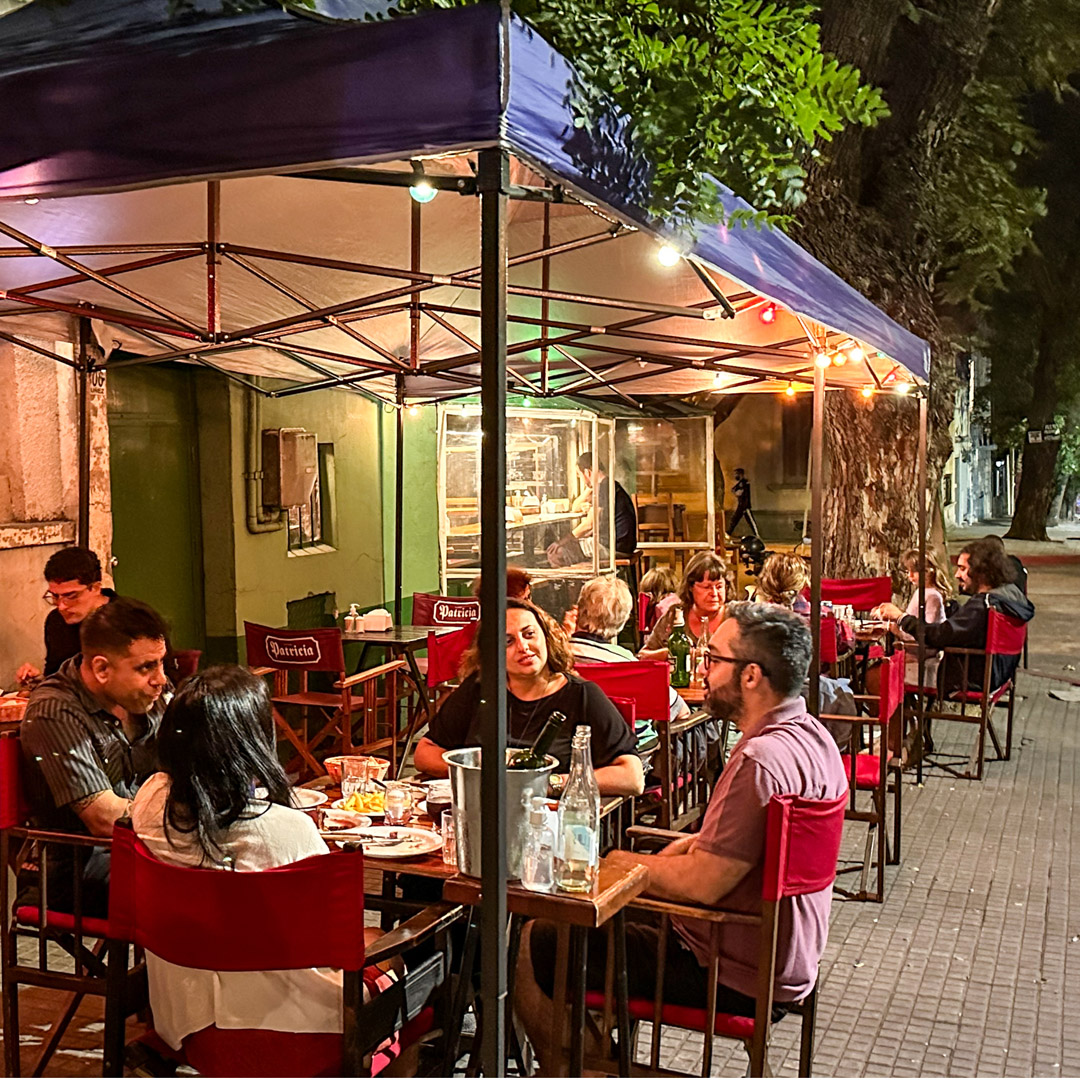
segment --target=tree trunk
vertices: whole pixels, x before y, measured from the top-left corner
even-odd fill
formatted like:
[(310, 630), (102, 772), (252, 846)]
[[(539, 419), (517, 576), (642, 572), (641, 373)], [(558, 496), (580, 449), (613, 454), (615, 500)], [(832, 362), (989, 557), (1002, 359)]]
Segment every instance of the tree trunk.
[(1006, 534), (1008, 538), (1044, 541), (1049, 539), (1046, 526), (1052, 499), (1057, 489), (1055, 482), (1055, 467), (1060, 443), (1055, 441), (1025, 444), (1022, 454), (1022, 466), (1016, 504), (1011, 526)]
[[(906, 16), (911, 5), (886, 0), (858, 4), (847, 0), (826, 0), (822, 5), (822, 38), (825, 48), (861, 66), (864, 78), (883, 86), (893, 115), (874, 130), (846, 129), (810, 172), (807, 202), (800, 213), (799, 243), (898, 321), (929, 341), (934, 355), (933, 391), (929, 405), (928, 484), (935, 491), (951, 447), (947, 426), (952, 416), (955, 382), (953, 354), (934, 307), (934, 278), (940, 266), (934, 239), (921, 233), (919, 208), (926, 199), (926, 176), (984, 52), (998, 0), (938, 0), (924, 4), (929, 16), (915, 22)], [(867, 403), (848, 392), (829, 392), (826, 402), (826, 440), (830, 467), (824, 508), (825, 570), (830, 577), (887, 573), (903, 549), (916, 544), (917, 505), (916, 496), (917, 402), (879, 393)]]

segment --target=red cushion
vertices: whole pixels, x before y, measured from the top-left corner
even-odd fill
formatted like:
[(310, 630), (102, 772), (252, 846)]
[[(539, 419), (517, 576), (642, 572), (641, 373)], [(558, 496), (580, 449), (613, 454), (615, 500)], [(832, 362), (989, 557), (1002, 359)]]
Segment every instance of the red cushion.
[[(183, 1053), (189, 1065), (205, 1076), (265, 1077), (269, 1075), (306, 1077), (342, 1075), (342, 1035), (333, 1033), (296, 1033), (250, 1029), (220, 1029), (213, 1025), (184, 1038)], [(434, 1009), (426, 1008), (372, 1056), (372, 1075), (378, 1075), (406, 1048), (433, 1028)]]
[(937, 693), (937, 686), (932, 686), (920, 687), (915, 684), (909, 684), (905, 683), (904, 690), (906, 694), (920, 694), (931, 697), (936, 697)]
[[(878, 754), (865, 753), (856, 755), (856, 787), (863, 790), (876, 788), (881, 784), (880, 767), (880, 759)], [(851, 762), (850, 755), (842, 755), (842, 759), (845, 775), (850, 778), (851, 774)], [(891, 753), (886, 760), (891, 760)]]
[[(74, 933), (75, 929), (75, 918), (72, 914), (48, 911), (46, 922), (49, 929)], [(82, 922), (82, 933), (87, 936), (106, 939), (110, 934), (108, 921), (99, 918), (83, 917)], [(40, 927), (40, 909), (35, 906), (19, 906), (15, 913), (17, 922), (25, 926)]]
[[(950, 700), (959, 702), (964, 701), (971, 703), (981, 704), (983, 697), (982, 691), (972, 691), (974, 690), (963, 691), (957, 690), (949, 695)], [(1011, 685), (1011, 679), (997, 689), (990, 692), (990, 704), (993, 705), (1004, 695)]]
[[(674, 1026), (704, 1032), (707, 1018), (707, 1009), (675, 1005), (662, 1005), (661, 1022)], [(718, 1035), (741, 1039), (753, 1038), (755, 1022), (753, 1018), (717, 1012), (714, 1032)], [(629, 1012), (632, 1019), (651, 1021), (654, 1015), (654, 1002), (650, 999), (631, 998), (629, 1002)], [(604, 1008), (605, 994), (601, 991), (589, 991), (586, 995), (587, 1008), (600, 1009)]]

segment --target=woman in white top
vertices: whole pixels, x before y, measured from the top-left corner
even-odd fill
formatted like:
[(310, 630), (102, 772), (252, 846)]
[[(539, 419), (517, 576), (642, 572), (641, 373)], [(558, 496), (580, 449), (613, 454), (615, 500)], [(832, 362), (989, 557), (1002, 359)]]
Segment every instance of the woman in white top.
[[(289, 783), (274, 754), (272, 706), (265, 683), (242, 668), (224, 664), (195, 675), (185, 683), (165, 713), (158, 738), (160, 769), (139, 789), (130, 812), (135, 832), (156, 858), (171, 864), (238, 871), (258, 871), (286, 865), (328, 851), (311, 818), (289, 805)], [(210, 1026), (309, 1033), (342, 1032), (342, 972), (326, 969), (249, 972), (219, 972), (177, 966), (147, 953), (147, 968), (155, 1031), (174, 1049), (179, 1050), (185, 1037)], [(371, 928), (372, 940), (381, 932)]]

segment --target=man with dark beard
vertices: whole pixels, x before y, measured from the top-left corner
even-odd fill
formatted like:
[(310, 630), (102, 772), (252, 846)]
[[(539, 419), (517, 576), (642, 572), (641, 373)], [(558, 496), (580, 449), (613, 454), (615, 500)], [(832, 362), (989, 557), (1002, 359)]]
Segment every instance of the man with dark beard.
[[(848, 789), (837, 745), (821, 724), (807, 713), (801, 691), (813, 653), (807, 621), (779, 606), (744, 602), (727, 604), (725, 620), (711, 637), (706, 662), (706, 707), (714, 717), (732, 719), (742, 735), (715, 787), (700, 832), (681, 837), (656, 856), (616, 850), (607, 859), (640, 863), (650, 870), (648, 894), (662, 899), (760, 913), (767, 807), (772, 795), (793, 794), (812, 799), (836, 799)], [(668, 1004), (705, 1008), (708, 990), (707, 964), (711, 929), (720, 929), (718, 1011), (753, 1017), (759, 956), (757, 936), (738, 923), (710, 924), (687, 918), (673, 919), (664, 960), (664, 999)], [(819, 962), (827, 937), (832, 888), (794, 898), (781, 923), (777, 948), (775, 998), (777, 1004), (801, 1000), (815, 984)], [(552, 1074), (555, 1048), (550, 1046), (556, 929), (539, 920), (527, 926), (519, 957), (516, 988), (518, 1010), (537, 1052), (543, 1074)], [(627, 972), (630, 997), (653, 998), (657, 979), (659, 930), (655, 922), (634, 920), (627, 923), (628, 955), (634, 958)], [(590, 989), (605, 988), (607, 934), (598, 930), (589, 938), (587, 980)]]

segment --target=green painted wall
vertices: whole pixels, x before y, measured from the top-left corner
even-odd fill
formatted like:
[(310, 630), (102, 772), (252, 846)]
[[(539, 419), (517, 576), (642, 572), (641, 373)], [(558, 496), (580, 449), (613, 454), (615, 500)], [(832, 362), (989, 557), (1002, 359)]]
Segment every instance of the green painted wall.
[[(414, 413), (406, 410), (404, 418), (403, 577), (403, 618), (409, 618), (411, 598), (413, 591), (438, 592), (437, 412), (435, 406), (424, 406)], [(394, 598), (394, 558), (396, 439), (396, 411), (385, 407), (381, 410), (383, 503), (384, 593), (389, 608)]]

